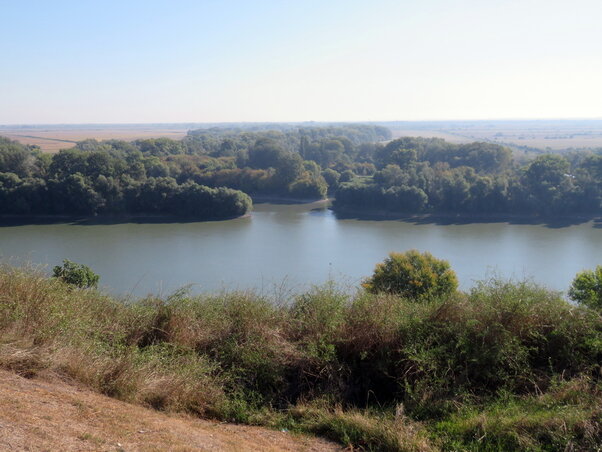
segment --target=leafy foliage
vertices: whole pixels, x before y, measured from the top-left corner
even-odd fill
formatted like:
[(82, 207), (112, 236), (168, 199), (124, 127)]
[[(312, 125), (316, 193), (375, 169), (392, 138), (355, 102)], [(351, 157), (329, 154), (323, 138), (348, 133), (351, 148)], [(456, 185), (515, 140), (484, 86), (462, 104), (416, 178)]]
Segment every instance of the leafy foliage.
[[(191, 183), (212, 188), (226, 187), (256, 197), (275, 197), (318, 200), (327, 194), (335, 196), (334, 209), (338, 211), (366, 211), (409, 215), (425, 213), (461, 214), (510, 214), (552, 216), (575, 214), (593, 216), (602, 214), (602, 154), (591, 152), (561, 155), (544, 154), (527, 163), (514, 161), (510, 149), (491, 143), (452, 144), (441, 139), (405, 137), (390, 141), (390, 132), (382, 127), (358, 124), (317, 127), (303, 125), (271, 124), (191, 130), (183, 140), (157, 139), (139, 140), (129, 143), (117, 140), (84, 140), (74, 147), (51, 156), (7, 139), (0, 139), (0, 207), (5, 214), (89, 214), (142, 212), (142, 206), (154, 206), (148, 213), (177, 214), (157, 206), (170, 204), (157, 199), (149, 204), (139, 192), (160, 186), (165, 195), (148, 195), (169, 198), (181, 191), (193, 193), (182, 186)], [(231, 212), (232, 203), (243, 208), (234, 215), (242, 215), (250, 205), (242, 193), (230, 204), (224, 206), (224, 211)], [(229, 216), (218, 209), (212, 212), (211, 218), (223, 218)]]
[(569, 296), (575, 301), (588, 307), (602, 311), (602, 266), (597, 266), (595, 270), (586, 270), (577, 274), (573, 281), (569, 290)]
[[(252, 205), (250, 198), (244, 193), (228, 188), (213, 188), (202, 185), (181, 174), (188, 170), (189, 160), (176, 161), (178, 170), (170, 171), (168, 160), (163, 161), (154, 154), (163, 155), (163, 151), (157, 151), (157, 146), (167, 146), (171, 144), (164, 140), (152, 142), (150, 149), (146, 142), (137, 142), (141, 149), (145, 149), (151, 156), (146, 157), (133, 145), (117, 141), (99, 142), (87, 140), (78, 144), (75, 148), (61, 151), (49, 158), (15, 142), (5, 140), (0, 142), (0, 210), (3, 214), (24, 215), (30, 214), (71, 215), (123, 214), (177, 215), (199, 219), (231, 218), (247, 213)], [(218, 161), (207, 163), (216, 167), (228, 166), (228, 162)], [(2, 158), (4, 152), (13, 159)], [(173, 172), (179, 179), (169, 176)]]
[(416, 250), (411, 250), (404, 253), (390, 253), (388, 258), (383, 262), (377, 265), (373, 275), (364, 282), (363, 286), (372, 293), (378, 293), (382, 292), (394, 294), (414, 300), (424, 300), (451, 295), (457, 288), (458, 284), (456, 275), (447, 261), (436, 259), (429, 252), (421, 253)]
[(78, 264), (67, 259), (65, 259), (62, 266), (55, 266), (53, 269), (53, 277), (57, 278), (70, 285), (80, 288), (96, 288), (100, 278), (97, 274), (93, 272), (91, 268), (83, 264)]
[(375, 148), (370, 156), (378, 168), (372, 178), (351, 179), (349, 183), (340, 184), (336, 195), (335, 210), (372, 211), (392, 212), (401, 214), (432, 213), (461, 214), (487, 214), (564, 215), (569, 214), (598, 215), (602, 214), (602, 180), (598, 154), (569, 159), (561, 155), (551, 154), (542, 155), (522, 167), (514, 160), (509, 149), (490, 143), (452, 144), (439, 139), (410, 138), (404, 137)]

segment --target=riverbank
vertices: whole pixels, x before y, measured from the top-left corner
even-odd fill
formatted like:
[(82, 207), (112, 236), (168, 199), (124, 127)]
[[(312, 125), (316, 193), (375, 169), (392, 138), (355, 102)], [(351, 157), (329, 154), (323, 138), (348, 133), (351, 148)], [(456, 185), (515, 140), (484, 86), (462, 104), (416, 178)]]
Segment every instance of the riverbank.
[(66, 223), (75, 224), (88, 224), (92, 225), (134, 223), (138, 224), (169, 223), (189, 223), (226, 221), (243, 218), (250, 218), (252, 210), (243, 215), (219, 218), (211, 217), (202, 219), (192, 216), (181, 216), (158, 214), (102, 214), (86, 216), (76, 215), (0, 215), (0, 227), (4, 225), (12, 226), (19, 225), (56, 224)]
[(256, 204), (268, 203), (271, 204), (313, 204), (326, 205), (334, 200), (334, 198), (294, 198), (278, 196), (252, 196), (253, 203)]
[(334, 205), (331, 209), (339, 220), (352, 219), (372, 221), (385, 220), (396, 220), (419, 224), (426, 224), (430, 223), (439, 224), (457, 224), (490, 223), (531, 224), (562, 224), (567, 225), (580, 224), (589, 222), (602, 223), (602, 216), (598, 215), (561, 215), (549, 216), (507, 213), (509, 214), (494, 213), (486, 214), (476, 214), (464, 213), (460, 214), (452, 213), (424, 213), (418, 214), (394, 212), (383, 210), (370, 210), (339, 208)]
[[(278, 305), (255, 293), (226, 292), (194, 298), (181, 293), (168, 298), (147, 297), (124, 304), (95, 290), (78, 290), (29, 269), (3, 267), (0, 271), (0, 366), (30, 378), (50, 373), (125, 402), (172, 413), (321, 435), (360, 450), (399, 451), (476, 450), (502, 451), (593, 450), (602, 442), (600, 375), (598, 370), (602, 348), (602, 318), (597, 312), (569, 304), (553, 292), (529, 283), (494, 281), (476, 286), (468, 293), (457, 292), (448, 297), (427, 302), (361, 292), (353, 296), (340, 293), (331, 285), (320, 286)], [(81, 441), (94, 441), (95, 433), (83, 432)]]

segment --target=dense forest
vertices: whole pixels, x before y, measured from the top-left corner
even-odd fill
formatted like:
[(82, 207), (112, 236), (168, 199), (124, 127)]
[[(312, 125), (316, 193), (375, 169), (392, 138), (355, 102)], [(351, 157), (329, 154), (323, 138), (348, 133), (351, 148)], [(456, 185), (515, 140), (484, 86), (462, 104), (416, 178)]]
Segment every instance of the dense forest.
[(93, 141), (82, 142), (72, 149), (62, 151), (54, 155), (43, 154), (36, 149), (0, 137), (0, 212), (5, 215), (83, 215), (108, 214), (149, 214), (172, 215), (202, 219), (216, 219), (240, 216), (250, 210), (252, 203), (247, 194), (228, 188), (212, 188), (187, 180), (179, 182), (162, 170), (162, 162), (144, 156), (135, 146), (124, 142), (112, 142), (100, 143)]
[(317, 127), (280, 125), (251, 128), (218, 127), (191, 131), (181, 141), (164, 138), (138, 140), (134, 142), (85, 140), (54, 155), (40, 153), (39, 149), (0, 138), (0, 211), (5, 214), (68, 214), (87, 215), (124, 213), (167, 214), (205, 218), (224, 218), (243, 214), (250, 209), (250, 198), (313, 200), (333, 196), (335, 211), (371, 212), (401, 214), (508, 214), (549, 216), (573, 214), (599, 216), (602, 202), (602, 153), (587, 151), (564, 154), (543, 154), (530, 161), (517, 161), (508, 148), (492, 143), (453, 144), (437, 138), (402, 138), (391, 140), (390, 130), (379, 126), (355, 124)]
[(576, 153), (563, 156), (555, 154), (544, 154), (522, 165), (513, 160), (510, 149), (494, 144), (486, 143), (452, 144), (440, 139), (400, 138), (378, 148), (373, 155), (373, 162), (377, 169), (370, 177), (355, 177), (337, 189), (335, 209), (383, 211), (412, 214), (424, 212), (463, 214), (486, 214), (557, 215), (570, 214), (599, 215), (602, 199), (602, 154), (587, 152)]
[(249, 195), (309, 199), (324, 198), (328, 187), (317, 161), (303, 159), (294, 149), (303, 148), (310, 155), (326, 163), (338, 159), (345, 151), (344, 145), (351, 151), (361, 145), (390, 137), (387, 129), (371, 126), (333, 127), (276, 130), (216, 129), (194, 131), (181, 141), (164, 138), (140, 140), (132, 142), (84, 140), (71, 149), (63, 150), (53, 155), (41, 153), (35, 146), (28, 146), (0, 137), (0, 212), (5, 215), (167, 214), (205, 219), (234, 217), (245, 213), (252, 207)]

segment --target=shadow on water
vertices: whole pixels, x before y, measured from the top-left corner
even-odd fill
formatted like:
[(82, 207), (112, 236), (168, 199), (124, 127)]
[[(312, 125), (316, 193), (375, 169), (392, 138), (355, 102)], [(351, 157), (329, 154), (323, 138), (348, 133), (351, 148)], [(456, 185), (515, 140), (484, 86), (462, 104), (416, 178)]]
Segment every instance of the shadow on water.
[(564, 217), (523, 216), (515, 215), (415, 215), (384, 213), (344, 212), (333, 210), (335, 217), (339, 220), (382, 221), (397, 221), (419, 225), (439, 225), (444, 226), (457, 225), (505, 223), (516, 225), (533, 225), (556, 229), (569, 227), (587, 223), (593, 221), (593, 227), (598, 228), (602, 228), (602, 218), (593, 216), (589, 217), (582, 216)]
[(260, 205), (264, 204), (273, 205), (310, 205), (314, 204), (321, 205), (326, 205), (333, 201), (329, 198), (325, 199), (313, 198), (304, 199), (281, 197), (258, 196), (254, 196), (252, 199), (254, 205)]
[(8, 217), (0, 218), (0, 228), (6, 227), (27, 226), (67, 224), (72, 225), (89, 226), (131, 224), (182, 224), (226, 221), (239, 218), (250, 218), (249, 214), (241, 217), (237, 217), (214, 219), (200, 219), (192, 217), (150, 216), (108, 216), (86, 217), (53, 216), (35, 217)]

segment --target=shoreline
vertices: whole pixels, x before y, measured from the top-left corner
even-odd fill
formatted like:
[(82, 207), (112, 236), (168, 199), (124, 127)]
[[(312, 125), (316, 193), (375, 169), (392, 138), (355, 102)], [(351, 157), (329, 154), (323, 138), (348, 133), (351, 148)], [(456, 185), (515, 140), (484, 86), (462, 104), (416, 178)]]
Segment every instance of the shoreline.
[(183, 216), (152, 214), (115, 214), (83, 215), (51, 215), (47, 214), (39, 215), (0, 215), (0, 226), (12, 225), (13, 223), (17, 225), (26, 225), (62, 223), (97, 224), (115, 224), (132, 222), (133, 223), (181, 223), (226, 221), (244, 218), (250, 218), (252, 210), (243, 215), (220, 218), (211, 217), (202, 219), (192, 216)]
[[(417, 223), (435, 223), (450, 224), (503, 222), (525, 224), (560, 223), (568, 225), (573, 224), (580, 224), (592, 221), (602, 223), (602, 215), (565, 215), (547, 216), (523, 214), (497, 213), (423, 213), (417, 214), (394, 212), (382, 210), (367, 210), (339, 208), (329, 204), (336, 199), (331, 197), (323, 199), (300, 199), (271, 196), (253, 197), (254, 204), (297, 205), (314, 205), (328, 208), (339, 220), (380, 221), (393, 220)], [(66, 223), (93, 224), (143, 223), (181, 223), (226, 221), (238, 219), (251, 218), (255, 209), (251, 210), (243, 215), (220, 218), (211, 217), (202, 219), (192, 216), (181, 216), (162, 214), (116, 214), (80, 215), (51, 215), (47, 214), (9, 215), (0, 215), (0, 226), (15, 225)]]
[(252, 198), (253, 204), (292, 204), (290, 205), (299, 204), (310, 204), (314, 203), (319, 204), (325, 204), (334, 200), (334, 198), (326, 197), (328, 198), (295, 198), (276, 196), (254, 196), (248, 195)]
[(571, 221), (576, 223), (582, 223), (592, 221), (602, 221), (602, 215), (565, 215), (547, 216), (523, 214), (499, 213), (485, 213), (481, 214), (471, 213), (426, 213), (416, 214), (384, 211), (382, 210), (364, 210), (341, 208), (335, 208), (333, 205), (330, 209), (338, 218), (345, 219), (372, 220), (398, 220), (412, 222), (434, 222), (438, 220), (456, 220), (459, 222), (487, 223), (496, 222), (524, 222), (543, 223), (550, 222)]

